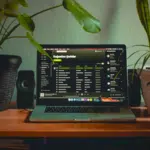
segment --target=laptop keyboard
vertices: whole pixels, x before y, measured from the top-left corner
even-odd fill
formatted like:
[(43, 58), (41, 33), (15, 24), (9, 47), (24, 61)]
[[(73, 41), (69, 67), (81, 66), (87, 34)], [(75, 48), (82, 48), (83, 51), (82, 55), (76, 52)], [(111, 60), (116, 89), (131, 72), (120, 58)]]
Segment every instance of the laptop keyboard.
[(85, 107), (87, 106), (82, 107), (80, 106), (75, 106), (77, 107), (73, 106), (72, 107), (70, 106), (47, 106), (45, 110), (45, 113), (57, 113), (55, 112), (62, 113), (98, 113), (113, 112), (119, 112), (120, 108), (112, 107), (113, 108), (105, 107), (87, 107), (89, 106)]

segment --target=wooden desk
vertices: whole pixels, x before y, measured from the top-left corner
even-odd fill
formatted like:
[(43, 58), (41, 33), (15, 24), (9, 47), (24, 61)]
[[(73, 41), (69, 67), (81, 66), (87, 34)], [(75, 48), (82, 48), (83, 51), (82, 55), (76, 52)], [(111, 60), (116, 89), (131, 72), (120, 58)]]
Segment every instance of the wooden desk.
[(150, 122), (146, 122), (128, 123), (44, 123), (38, 123), (40, 124), (34, 123), (25, 123), (24, 121), (28, 115), (28, 111), (22, 110), (12, 109), (11, 109), (4, 111), (0, 112), (0, 137), (52, 137), (102, 137), (150, 137)]

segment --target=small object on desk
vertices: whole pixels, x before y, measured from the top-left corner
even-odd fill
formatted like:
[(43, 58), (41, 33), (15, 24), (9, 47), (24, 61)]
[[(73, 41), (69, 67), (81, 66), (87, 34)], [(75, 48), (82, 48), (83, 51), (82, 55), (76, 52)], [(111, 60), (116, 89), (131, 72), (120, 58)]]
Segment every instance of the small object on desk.
[[(129, 100), (129, 105), (133, 107), (135, 107), (140, 106), (141, 102), (141, 93), (140, 89), (141, 91), (140, 86), (141, 86), (140, 79), (136, 71), (136, 69), (128, 69), (128, 84)], [(134, 75), (133, 74), (134, 71)], [(134, 76), (134, 78), (132, 77)]]
[(17, 108), (19, 109), (23, 109), (34, 108), (34, 90), (35, 86), (34, 73), (32, 70), (21, 70), (20, 72), (19, 70), (17, 82), (16, 84), (17, 90)]

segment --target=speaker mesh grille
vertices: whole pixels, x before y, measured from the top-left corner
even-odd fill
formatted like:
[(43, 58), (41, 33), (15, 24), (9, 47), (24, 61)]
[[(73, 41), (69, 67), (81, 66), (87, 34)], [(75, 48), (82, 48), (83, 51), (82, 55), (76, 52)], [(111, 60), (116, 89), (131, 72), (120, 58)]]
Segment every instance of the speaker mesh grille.
[(16, 81), (17, 73), (16, 69), (12, 68), (8, 68), (10, 69), (1, 72), (0, 75), (0, 80), (1, 78), (0, 83), (0, 108), (1, 110), (3, 106), (4, 108), (4, 105), (8, 104), (12, 97), (14, 88), (15, 86)]

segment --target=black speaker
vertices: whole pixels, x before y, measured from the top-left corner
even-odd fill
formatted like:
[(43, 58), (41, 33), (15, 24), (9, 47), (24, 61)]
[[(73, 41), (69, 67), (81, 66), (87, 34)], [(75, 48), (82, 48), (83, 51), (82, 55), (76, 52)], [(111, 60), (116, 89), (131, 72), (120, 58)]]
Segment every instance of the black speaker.
[(17, 108), (22, 109), (30, 109), (34, 108), (34, 93), (35, 83), (34, 76), (34, 72), (30, 70), (22, 70), (18, 72), (18, 78), (16, 83), (17, 93)]
[[(128, 88), (129, 104), (130, 106), (134, 106), (135, 107), (140, 106), (141, 102), (141, 94), (140, 90), (141, 88), (141, 84), (140, 79), (136, 71), (136, 69), (128, 69)], [(133, 73), (134, 70), (134, 75)]]

